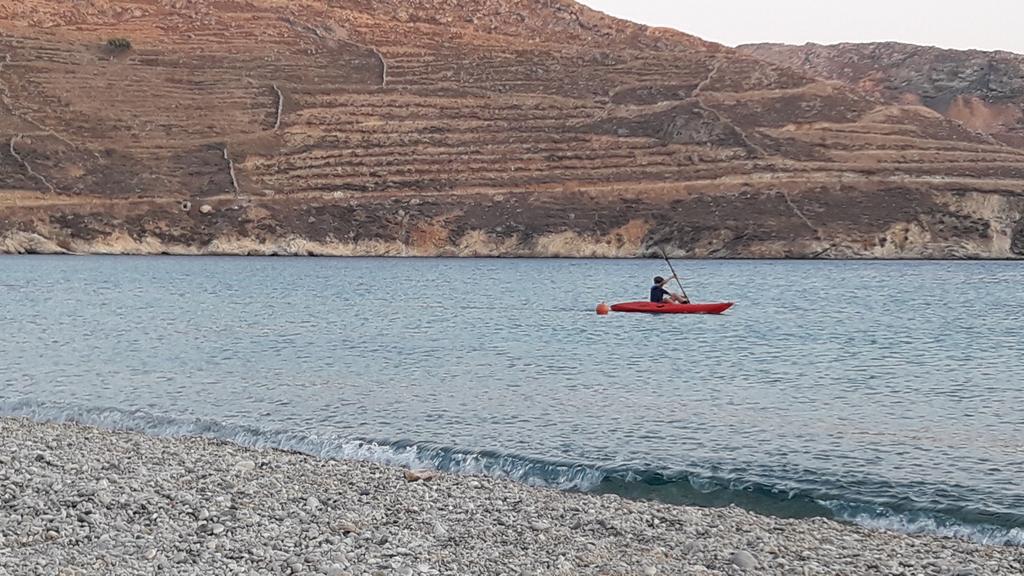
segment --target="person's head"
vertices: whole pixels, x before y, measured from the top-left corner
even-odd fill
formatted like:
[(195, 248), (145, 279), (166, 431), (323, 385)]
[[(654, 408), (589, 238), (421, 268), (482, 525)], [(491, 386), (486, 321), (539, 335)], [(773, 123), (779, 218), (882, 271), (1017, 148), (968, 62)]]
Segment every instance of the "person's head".
[(658, 276), (654, 278), (654, 283), (659, 286), (663, 284), (664, 284), (665, 280), (662, 276)]

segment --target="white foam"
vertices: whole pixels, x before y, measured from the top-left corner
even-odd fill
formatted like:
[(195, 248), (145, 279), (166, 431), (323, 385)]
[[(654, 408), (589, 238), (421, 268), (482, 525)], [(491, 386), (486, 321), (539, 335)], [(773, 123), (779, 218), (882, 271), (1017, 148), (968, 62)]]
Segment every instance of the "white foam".
[[(69, 405), (23, 401), (0, 401), (0, 416), (26, 417), (37, 421), (80, 424), (115, 430), (133, 431), (159, 437), (201, 437), (228, 441), (244, 447), (259, 449), (277, 449), (302, 453), (325, 459), (365, 461), (412, 469), (432, 469), (461, 474), (503, 478), (534, 486), (580, 491), (594, 490), (608, 475), (614, 475), (627, 482), (639, 482), (643, 479), (633, 471), (611, 471), (598, 466), (533, 460), (512, 455), (461, 450), (423, 443), (377, 441), (368, 439), (317, 435), (226, 424), (198, 419), (178, 419), (159, 416), (139, 410), (123, 410), (112, 408), (82, 408)], [(835, 500), (818, 502), (833, 511), (837, 519), (874, 529), (914, 534), (929, 534), (970, 540), (985, 544), (1024, 546), (1024, 529), (984, 525), (967, 524), (945, 516), (924, 512), (898, 513), (883, 507), (852, 504), (848, 502)], [(722, 488), (720, 484), (691, 474), (687, 479), (694, 488), (703, 492), (712, 492)]]
[(259, 449), (275, 449), (302, 453), (325, 459), (365, 461), (412, 469), (431, 469), (467, 475), (479, 475), (509, 479), (528, 485), (566, 490), (587, 491), (596, 487), (605, 477), (605, 473), (596, 467), (569, 463), (535, 461), (515, 456), (457, 449), (421, 443), (378, 441), (360, 438), (325, 436), (218, 423), (199, 419), (177, 419), (158, 416), (139, 410), (128, 411), (111, 408), (79, 408), (67, 405), (17, 401), (0, 403), (0, 415), (26, 417), (38, 421), (83, 424), (107, 429), (133, 431), (159, 437), (201, 437), (228, 441), (244, 447)]
[(881, 506), (854, 505), (840, 501), (825, 501), (820, 503), (832, 510), (836, 515), (836, 519), (848, 522), (875, 530), (883, 530), (908, 534), (927, 534), (972, 541), (982, 544), (1004, 546), (1024, 546), (1024, 529), (982, 524), (968, 524), (943, 514), (918, 511), (901, 513)]

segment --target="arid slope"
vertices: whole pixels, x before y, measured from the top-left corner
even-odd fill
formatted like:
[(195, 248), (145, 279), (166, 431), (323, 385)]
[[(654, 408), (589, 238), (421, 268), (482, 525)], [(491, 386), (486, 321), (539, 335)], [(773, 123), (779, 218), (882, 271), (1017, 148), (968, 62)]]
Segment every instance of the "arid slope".
[(1024, 55), (1007, 52), (962, 51), (889, 42), (879, 43), (823, 45), (809, 44), (798, 46), (775, 44), (757, 44), (742, 46), (738, 50), (769, 61), (801, 70), (815, 77), (844, 82), (895, 103), (923, 105), (965, 125), (970, 129), (988, 133), (1011, 145), (1024, 148)]
[[(191, 0), (0, 1), (0, 252), (637, 256), (664, 245), (677, 255), (700, 257), (1008, 257), (1024, 256), (1024, 151), (919, 106), (904, 106), (673, 31), (647, 28), (607, 17), (567, 0)], [(106, 47), (111, 38), (130, 39), (129, 51)]]

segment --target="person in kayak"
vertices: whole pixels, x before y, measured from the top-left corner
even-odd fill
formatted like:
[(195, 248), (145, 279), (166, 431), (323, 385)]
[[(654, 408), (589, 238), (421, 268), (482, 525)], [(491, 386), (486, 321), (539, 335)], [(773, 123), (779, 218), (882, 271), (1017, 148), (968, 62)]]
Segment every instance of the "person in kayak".
[(651, 302), (660, 303), (690, 304), (689, 300), (682, 296), (672, 293), (665, 289), (665, 285), (672, 279), (677, 278), (674, 274), (672, 278), (666, 279), (660, 276), (654, 278), (654, 286), (652, 286), (650, 293), (650, 298)]

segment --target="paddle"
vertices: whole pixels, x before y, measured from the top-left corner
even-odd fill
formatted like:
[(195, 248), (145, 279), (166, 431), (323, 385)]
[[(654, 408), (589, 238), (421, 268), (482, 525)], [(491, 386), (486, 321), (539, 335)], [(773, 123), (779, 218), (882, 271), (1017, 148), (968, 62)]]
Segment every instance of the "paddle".
[(682, 293), (687, 302), (691, 302), (685, 290), (682, 285), (680, 280), (675, 270), (673, 265), (663, 247), (660, 250), (674, 277), (676, 279)]

